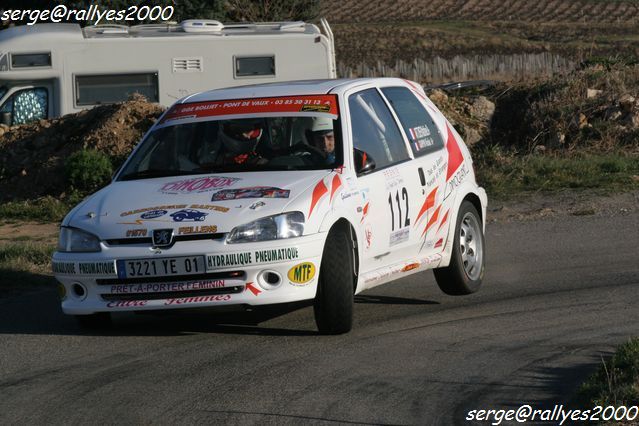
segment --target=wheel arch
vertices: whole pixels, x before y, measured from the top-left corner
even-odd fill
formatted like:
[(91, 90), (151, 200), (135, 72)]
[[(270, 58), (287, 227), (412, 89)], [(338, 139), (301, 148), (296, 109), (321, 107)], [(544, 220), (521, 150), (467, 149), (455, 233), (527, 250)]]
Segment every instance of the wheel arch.
[(358, 235), (355, 228), (349, 220), (343, 217), (340, 217), (333, 221), (329, 228), (325, 223), (322, 227), (324, 229), (328, 229), (327, 234), (327, 238), (333, 232), (346, 232), (350, 239), (353, 256), (353, 293), (356, 293), (358, 280), (360, 263), (359, 248)]

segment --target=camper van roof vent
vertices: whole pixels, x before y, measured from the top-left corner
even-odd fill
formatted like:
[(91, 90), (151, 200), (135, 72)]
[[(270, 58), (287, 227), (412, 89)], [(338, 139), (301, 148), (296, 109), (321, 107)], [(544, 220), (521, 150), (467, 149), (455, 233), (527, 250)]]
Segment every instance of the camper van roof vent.
[(179, 58), (173, 58), (172, 65), (172, 70), (174, 73), (183, 72), (203, 72), (202, 65), (203, 57), (181, 57)]
[(201, 33), (220, 32), (224, 29), (224, 25), (220, 22), (215, 20), (185, 20), (180, 23), (182, 30), (187, 33)]
[(100, 25), (87, 26), (83, 29), (85, 37), (93, 37), (97, 35), (119, 35), (128, 34), (128, 26), (112, 24), (104, 24)]

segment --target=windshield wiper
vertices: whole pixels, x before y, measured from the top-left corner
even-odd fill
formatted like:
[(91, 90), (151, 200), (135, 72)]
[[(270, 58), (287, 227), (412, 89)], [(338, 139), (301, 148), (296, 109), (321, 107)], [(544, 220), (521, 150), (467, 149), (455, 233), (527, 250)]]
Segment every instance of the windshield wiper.
[(155, 169), (149, 169), (147, 170), (139, 171), (130, 173), (122, 176), (119, 180), (122, 181), (153, 178), (162, 177), (184, 175), (195, 174), (190, 171)]

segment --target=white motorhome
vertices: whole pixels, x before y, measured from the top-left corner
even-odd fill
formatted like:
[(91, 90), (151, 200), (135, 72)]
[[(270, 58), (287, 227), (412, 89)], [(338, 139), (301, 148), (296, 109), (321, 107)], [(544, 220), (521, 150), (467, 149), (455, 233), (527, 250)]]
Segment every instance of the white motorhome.
[(82, 28), (76, 24), (41, 24), (13, 27), (0, 31), (0, 122), (11, 125), (68, 114), (98, 105), (126, 100), (134, 92), (142, 93), (149, 100), (167, 106), (189, 94), (209, 89), (279, 81), (325, 78), (336, 78), (333, 35), (326, 21), (321, 21), (322, 31), (315, 25), (302, 22), (286, 22), (224, 25), (217, 21), (203, 20), (189, 20), (179, 23), (140, 25), (131, 27), (115, 25), (101, 25)]

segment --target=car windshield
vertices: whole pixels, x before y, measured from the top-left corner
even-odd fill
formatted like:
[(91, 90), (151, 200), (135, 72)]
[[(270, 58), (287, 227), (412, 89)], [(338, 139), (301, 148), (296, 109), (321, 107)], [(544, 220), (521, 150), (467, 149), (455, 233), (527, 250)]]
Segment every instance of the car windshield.
[(223, 116), (181, 116), (172, 109), (165, 116), (157, 129), (150, 133), (126, 164), (117, 180), (143, 179), (155, 177), (218, 172), (271, 171), (294, 170), (314, 170), (336, 168), (342, 164), (342, 146), (339, 121), (335, 108), (331, 113), (313, 113), (307, 108), (305, 113), (291, 114), (290, 110), (276, 116), (269, 110), (260, 109), (266, 115), (227, 119)]

